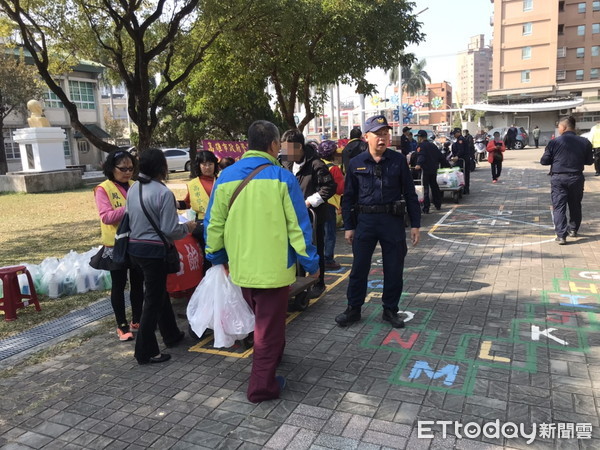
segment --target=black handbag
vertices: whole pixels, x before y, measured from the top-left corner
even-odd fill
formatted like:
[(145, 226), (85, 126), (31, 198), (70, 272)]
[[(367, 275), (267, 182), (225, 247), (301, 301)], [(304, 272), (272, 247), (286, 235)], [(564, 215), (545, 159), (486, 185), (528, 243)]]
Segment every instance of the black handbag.
[(123, 268), (127, 267), (129, 261), (128, 254), (128, 247), (130, 232), (129, 217), (128, 213), (125, 213), (117, 229), (115, 236), (115, 243), (112, 254), (112, 262), (115, 268), (111, 270), (117, 269), (118, 267)]
[(166, 269), (168, 274), (178, 273), (181, 269), (181, 264), (179, 252), (175, 246), (167, 241), (163, 233), (157, 226), (147, 211), (143, 202), (142, 191), (143, 182), (140, 182), (140, 191), (139, 196), (140, 200), (140, 204), (146, 217), (164, 244), (166, 253), (165, 257)]

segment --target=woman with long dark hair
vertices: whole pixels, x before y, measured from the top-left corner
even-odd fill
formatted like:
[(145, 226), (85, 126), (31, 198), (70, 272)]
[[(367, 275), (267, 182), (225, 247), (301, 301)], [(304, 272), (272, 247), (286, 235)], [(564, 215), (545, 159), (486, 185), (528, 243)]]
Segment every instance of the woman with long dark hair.
[(167, 249), (162, 239), (153, 226), (152, 221), (169, 244), (173, 246), (173, 241), (182, 238), (195, 229), (195, 222), (179, 223), (175, 197), (168, 187), (163, 184), (168, 172), (167, 160), (160, 149), (147, 149), (140, 155), (140, 172), (137, 183), (132, 186), (127, 201), (127, 209), (131, 227), (128, 252), (133, 263), (139, 266), (144, 273), (145, 287), (144, 302), (139, 334), (136, 339), (135, 351), (134, 355), (139, 364), (158, 363), (170, 360), (170, 355), (160, 352), (155, 333), (157, 325), (166, 347), (173, 347), (184, 338), (184, 332), (179, 330), (166, 287), (167, 275), (167, 264), (165, 260)]

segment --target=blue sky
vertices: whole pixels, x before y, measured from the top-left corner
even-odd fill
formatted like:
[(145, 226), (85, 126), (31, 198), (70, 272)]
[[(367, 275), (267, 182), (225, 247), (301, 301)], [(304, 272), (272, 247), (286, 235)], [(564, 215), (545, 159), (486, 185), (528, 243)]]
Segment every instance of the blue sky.
[[(428, 7), (417, 18), (422, 24), (422, 30), (426, 35), (425, 41), (417, 46), (408, 46), (408, 51), (413, 52), (417, 58), (427, 60), (426, 70), (429, 74), (433, 83), (445, 81), (455, 84), (456, 72), (456, 53), (467, 49), (470, 37), (484, 33), (488, 45), (492, 37), (492, 28), (490, 24), (490, 18), (493, 14), (493, 5), (490, 0), (459, 0), (455, 1), (441, 0), (414, 0), (415, 5), (414, 12), (418, 13)], [(375, 70), (368, 74), (368, 80), (378, 85), (381, 97), (389, 78), (382, 70)], [(346, 87), (342, 94), (342, 100), (352, 96), (352, 90)]]

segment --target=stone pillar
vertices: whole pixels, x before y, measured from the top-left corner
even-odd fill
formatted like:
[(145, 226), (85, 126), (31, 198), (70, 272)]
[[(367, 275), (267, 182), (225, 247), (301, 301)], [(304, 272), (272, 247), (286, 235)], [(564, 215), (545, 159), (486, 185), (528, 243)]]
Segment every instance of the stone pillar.
[(66, 169), (63, 143), (65, 139), (65, 133), (63, 129), (59, 127), (38, 127), (36, 128), (27, 128), (17, 129), (14, 134), (14, 141), (19, 144), (23, 170), (23, 172), (38, 172), (60, 170)]

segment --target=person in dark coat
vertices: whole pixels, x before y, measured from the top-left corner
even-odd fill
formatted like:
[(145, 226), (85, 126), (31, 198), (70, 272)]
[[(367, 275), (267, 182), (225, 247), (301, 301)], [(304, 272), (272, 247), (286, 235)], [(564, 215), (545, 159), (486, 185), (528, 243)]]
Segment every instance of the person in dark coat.
[(400, 149), (403, 155), (406, 156), (410, 153), (415, 150), (413, 147), (413, 142), (414, 140), (411, 131), (412, 128), (405, 126), (402, 131)]
[(464, 194), (470, 194), (470, 174), (472, 154), (463, 136), (462, 136), (460, 128), (454, 128), (453, 133), (456, 140), (452, 145), (452, 154), (453, 158), (456, 162), (457, 166), (463, 169), (465, 179)]
[[(553, 208), (553, 218), (556, 235), (556, 240), (559, 245), (567, 244), (566, 236), (577, 237), (582, 219), (582, 212), (581, 203), (583, 196), (585, 179), (583, 174), (584, 166), (593, 164), (593, 156), (592, 145), (590, 141), (575, 134), (576, 121), (573, 116), (563, 117), (559, 122), (558, 129), (560, 136), (550, 141), (547, 145), (540, 161), (541, 165), (550, 165), (551, 183), (551, 196)], [(569, 219), (567, 222), (567, 205), (569, 212)]]
[[(422, 171), (424, 197), (423, 212), (428, 214), (430, 210), (430, 204), (433, 203), (436, 210), (441, 210), (441, 205), (442, 195), (437, 182), (437, 170), (441, 167), (448, 167), (448, 163), (436, 145), (429, 141), (425, 130), (419, 130), (417, 137), (418, 146), (417, 151), (417, 162), (415, 169)], [(431, 192), (431, 202), (429, 197)]]
[(513, 125), (512, 126), (508, 128), (505, 138), (505, 144), (507, 149), (511, 150), (515, 148), (516, 136), (517, 138), (518, 130), (513, 123)]
[(303, 133), (296, 129), (290, 129), (285, 132), (281, 138), (282, 142), (281, 157), (283, 167), (289, 170), (296, 176), (304, 195), (306, 206), (314, 211), (316, 216), (316, 241), (317, 250), (320, 260), (320, 275), (318, 283), (314, 285), (308, 293), (309, 298), (317, 298), (324, 292), (325, 288), (324, 276), (325, 272), (324, 241), (324, 228), (328, 215), (327, 202), (336, 192), (337, 186), (328, 168), (311, 145), (306, 145)]
[(351, 130), (350, 135), (350, 141), (346, 145), (342, 151), (342, 171), (344, 175), (351, 159), (364, 151), (368, 148), (367, 144), (361, 139), (362, 135), (361, 128), (356, 127)]
[(421, 214), (418, 199), (408, 165), (404, 155), (388, 148), (390, 144), (390, 127), (384, 115), (378, 115), (369, 118), (365, 123), (365, 133), (370, 149), (351, 160), (346, 177), (342, 206), (346, 241), (351, 245), (354, 257), (347, 290), (347, 309), (335, 318), (336, 323), (343, 327), (359, 321), (361, 317), (361, 308), (365, 301), (369, 275), (373, 253), (378, 242), (382, 248), (384, 281), (382, 297), (383, 309), (382, 320), (389, 323), (395, 328), (404, 328), (404, 321), (398, 314), (398, 306), (403, 288), (403, 270), (407, 248), (404, 215), (409, 214), (411, 224), (410, 237), (413, 246), (419, 243)]

